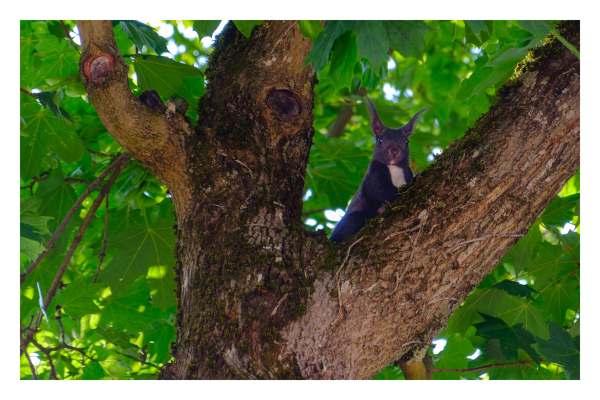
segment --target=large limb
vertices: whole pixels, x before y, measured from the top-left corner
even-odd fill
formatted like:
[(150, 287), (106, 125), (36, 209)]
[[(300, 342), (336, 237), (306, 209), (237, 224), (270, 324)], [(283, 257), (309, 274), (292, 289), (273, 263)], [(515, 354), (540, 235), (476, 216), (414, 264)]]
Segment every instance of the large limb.
[(112, 26), (110, 21), (78, 21), (78, 28), (81, 36), (82, 52), (80, 60), (80, 74), (91, 101), (103, 124), (121, 146), (127, 150), (150, 171), (156, 175), (169, 189), (173, 195), (177, 212), (181, 213), (189, 204), (191, 199), (189, 176), (187, 166), (188, 160), (184, 148), (187, 138), (193, 135), (193, 128), (180, 114), (169, 109), (153, 108), (146, 105), (135, 96), (130, 89), (128, 81), (129, 66), (124, 62), (123, 57), (117, 47)]

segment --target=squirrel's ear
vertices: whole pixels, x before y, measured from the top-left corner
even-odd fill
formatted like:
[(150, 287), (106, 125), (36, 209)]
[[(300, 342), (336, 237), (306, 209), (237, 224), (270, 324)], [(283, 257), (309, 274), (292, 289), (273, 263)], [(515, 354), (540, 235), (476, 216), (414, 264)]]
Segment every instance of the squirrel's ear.
[(429, 106), (417, 112), (413, 118), (412, 118), (408, 124), (407, 124), (402, 128), (404, 132), (407, 136), (410, 136), (413, 132), (415, 123), (421, 116), (424, 113), (431, 107)]
[(382, 133), (385, 127), (381, 121), (378, 115), (375, 107), (372, 101), (367, 97), (366, 96), (367, 104), (368, 102), (367, 108), (372, 117), (372, 130), (377, 140)]

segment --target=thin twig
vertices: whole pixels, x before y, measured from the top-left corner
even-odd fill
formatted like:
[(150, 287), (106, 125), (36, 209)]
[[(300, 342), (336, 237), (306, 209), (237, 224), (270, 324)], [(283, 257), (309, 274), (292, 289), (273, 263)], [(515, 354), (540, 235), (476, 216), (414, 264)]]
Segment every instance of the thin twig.
[(55, 320), (56, 320), (59, 326), (60, 332), (60, 340), (64, 345), (65, 339), (65, 334), (64, 329), (62, 323), (62, 314), (60, 309), (59, 309), (56, 316), (55, 315)]
[(118, 158), (118, 156), (116, 155), (109, 154), (96, 151), (90, 149), (85, 139), (86, 138), (82, 138), (83, 141), (87, 151), (92, 154), (95, 154), (103, 157)]
[(235, 159), (234, 160), (234, 161), (242, 165), (246, 168), (247, 168), (253, 178), (253, 173), (251, 169), (245, 164), (239, 160)]
[(102, 249), (98, 256), (99, 260), (99, 264), (94, 277), (91, 283), (96, 283), (97, 278), (102, 266), (103, 260), (106, 254), (107, 239), (108, 231), (109, 207), (109, 196), (105, 196), (105, 216), (104, 231), (104, 235), (102, 243)]
[(37, 100), (37, 99), (32, 93), (25, 89), (21, 87), (20, 86), (20, 91), (25, 94)]
[(95, 181), (91, 183), (72, 207), (68, 214), (65, 217), (49, 241), (45, 249), (27, 269), (20, 277), (20, 284), (22, 284), (30, 274), (43, 259), (46, 255), (54, 246), (56, 242), (75, 213), (76, 213), (83, 202), (95, 188), (99, 186), (106, 176), (111, 172), (117, 168), (119, 168), (130, 161), (130, 154), (126, 153), (121, 156), (102, 173)]
[(346, 257), (345, 258), (342, 264), (338, 270), (335, 275), (337, 277), (344, 266), (349, 257), (351, 249), (358, 243), (364, 239), (365, 237), (365, 235), (350, 245), (347, 251)]
[(434, 368), (433, 371), (436, 372), (452, 372), (465, 373), (488, 369), (490, 368), (510, 366), (531, 365), (531, 361), (523, 361), (519, 362), (515, 362), (500, 364), (496, 364), (485, 366), (478, 367), (467, 369), (440, 369)]
[(271, 316), (274, 316), (276, 313), (278, 308), (282, 303), (288, 296), (288, 293), (286, 293), (280, 300), (274, 309), (271, 314)]
[(30, 190), (30, 194), (32, 197), (33, 193), (33, 188), (34, 184), (40, 182), (44, 181), (48, 178), (49, 172), (50, 171), (43, 171), (39, 176), (31, 178), (33, 181), (28, 185), (19, 188), (21, 189), (19, 190), (28, 189)]
[(78, 183), (90, 185), (94, 182), (82, 179), (70, 178), (65, 178), (64, 181), (70, 183)]
[(284, 208), (286, 207), (282, 204), (276, 201), (273, 201), (273, 203), (282, 207), (283, 208)]
[(302, 213), (302, 217), (305, 217), (314, 214), (318, 213), (323, 212), (329, 209), (330, 208), (319, 208), (321, 209), (310, 210), (312, 211), (307, 211)]
[(51, 369), (50, 374), (50, 379), (54, 378), (56, 380), (58, 379), (56, 375), (56, 372), (54, 364), (50, 355), (51, 350), (48, 349), (39, 344), (35, 339), (31, 338), (30, 340), (39, 350), (41, 352), (45, 355), (47, 359)]
[(269, 54), (268, 56), (270, 56), (273, 52), (277, 46), (286, 35), (291, 28), (296, 24), (296, 21), (294, 21), (290, 26), (279, 39), (275, 44), (273, 48)]
[[(63, 275), (66, 270), (71, 259), (75, 251), (82, 239), (84, 234), (94, 217), (95, 213), (99, 207), (105, 196), (107, 196), (110, 189), (121, 172), (126, 163), (121, 163), (114, 172), (102, 188), (99, 194), (90, 207), (88, 212), (81, 225), (62, 262), (50, 288), (47, 292), (44, 301), (44, 309), (47, 309), (61, 281)], [(125, 160), (129, 161), (129, 158)]]
[(507, 234), (498, 233), (500, 234), (490, 233), (490, 234), (486, 234), (480, 237), (465, 241), (463, 241), (451, 247), (447, 250), (446, 249), (446, 253), (448, 253), (458, 248), (474, 242), (484, 240), (491, 237), (507, 237), (518, 238), (526, 236), (523, 234), (515, 234), (511, 233)]
[(76, 44), (73, 39), (70, 35), (70, 33), (66, 26), (62, 20), (60, 20), (60, 22), (66, 35), (70, 41), (74, 46), (80, 55), (81, 53), (79, 49), (79, 45)]
[(407, 346), (411, 344), (423, 344), (423, 341), (417, 340), (416, 341), (412, 341), (404, 343), (401, 347), (403, 347)]
[(33, 331), (34, 334), (35, 333), (38, 331), (34, 331), (32, 330), (31, 326), (35, 317), (35, 315), (31, 315), (30, 317), (30, 321), (27, 327), (19, 329), (21, 333), (28, 331)]
[(28, 361), (32, 374), (34, 380), (38, 380), (38, 378), (36, 372), (35, 367), (32, 362), (29, 356), (29, 355), (24, 347), (25, 346), (21, 346), (22, 350), (25, 356)]

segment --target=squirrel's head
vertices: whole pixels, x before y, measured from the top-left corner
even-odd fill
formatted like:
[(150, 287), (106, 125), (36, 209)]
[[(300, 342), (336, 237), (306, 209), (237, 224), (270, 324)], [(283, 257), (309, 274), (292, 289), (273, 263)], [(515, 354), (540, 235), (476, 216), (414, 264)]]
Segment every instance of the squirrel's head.
[(409, 156), (409, 137), (413, 134), (415, 122), (428, 108), (425, 108), (416, 113), (410, 121), (404, 126), (400, 128), (390, 128), (383, 125), (374, 105), (371, 100), (367, 98), (369, 112), (372, 116), (372, 131), (375, 137), (376, 142), (375, 147), (374, 159), (385, 165), (407, 165)]

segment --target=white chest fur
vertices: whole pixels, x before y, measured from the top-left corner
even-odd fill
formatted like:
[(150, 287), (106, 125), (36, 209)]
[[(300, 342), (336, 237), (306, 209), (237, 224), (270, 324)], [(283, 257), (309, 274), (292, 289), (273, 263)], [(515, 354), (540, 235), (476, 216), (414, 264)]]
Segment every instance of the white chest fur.
[(406, 184), (405, 178), (404, 177), (404, 173), (403, 169), (395, 165), (388, 165), (388, 168), (390, 172), (393, 185), (396, 187)]

